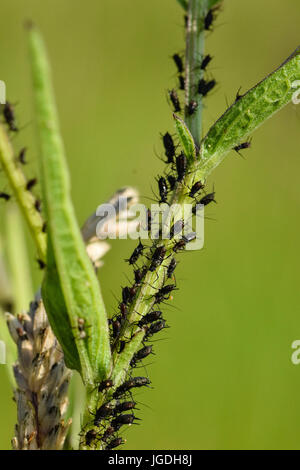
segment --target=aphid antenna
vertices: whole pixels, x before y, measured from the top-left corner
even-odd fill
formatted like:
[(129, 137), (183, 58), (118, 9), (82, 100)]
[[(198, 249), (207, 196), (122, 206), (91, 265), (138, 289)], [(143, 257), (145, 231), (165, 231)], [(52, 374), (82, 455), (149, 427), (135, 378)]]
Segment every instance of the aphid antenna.
[(236, 93), (235, 99), (233, 103), (234, 104), (240, 100), (244, 95), (242, 94), (240, 94), (240, 89), (241, 91), (242, 87), (241, 85)]
[(155, 150), (155, 146), (154, 145), (153, 150), (154, 154), (156, 157), (157, 158), (164, 163), (167, 163), (165, 159), (157, 153), (156, 148)]
[[(135, 370), (141, 369), (143, 368), (144, 369), (146, 374), (148, 374), (146, 367), (150, 366), (151, 365), (155, 364), (155, 362), (150, 362), (152, 363), (142, 364), (138, 366), (131, 366), (134, 367)], [(152, 354), (154, 354), (153, 352)]]
[[(172, 138), (177, 139), (177, 135), (178, 134), (174, 133), (173, 134), (167, 131), (170, 135)], [(162, 139), (164, 136), (164, 134), (160, 133), (159, 135), (160, 135)], [(178, 144), (175, 146), (177, 147), (180, 145)], [(168, 89), (167, 92), (168, 94)]]
[[(168, 337), (163, 337), (165, 338), (153, 339), (150, 338), (146, 340), (148, 344), (149, 343), (156, 343), (162, 341), (170, 340), (172, 338)], [(164, 330), (168, 328), (170, 328), (170, 326), (166, 325), (164, 328)], [(143, 342), (142, 344), (144, 344)]]
[(10, 134), (10, 139), (12, 142), (18, 137), (20, 132), (27, 128), (27, 127), (33, 123), (33, 121), (30, 121), (28, 122), (21, 127), (18, 127), (18, 128), (17, 132), (14, 132)]
[(114, 299), (118, 302), (120, 302), (120, 300), (116, 294), (114, 293), (112, 289), (110, 289), (110, 293)]
[(156, 198), (151, 198), (147, 196), (141, 195), (140, 198), (146, 199), (151, 201), (154, 202), (158, 203), (158, 197), (155, 193), (151, 185), (151, 191), (155, 197)]
[(241, 154), (239, 150), (234, 150), (236, 154), (237, 153), (245, 162), (246, 158), (243, 154)]
[[(140, 405), (144, 406), (149, 409), (153, 411), (153, 408), (150, 406), (140, 401), (136, 401), (137, 404)], [(136, 410), (140, 410), (139, 408), (135, 408)]]

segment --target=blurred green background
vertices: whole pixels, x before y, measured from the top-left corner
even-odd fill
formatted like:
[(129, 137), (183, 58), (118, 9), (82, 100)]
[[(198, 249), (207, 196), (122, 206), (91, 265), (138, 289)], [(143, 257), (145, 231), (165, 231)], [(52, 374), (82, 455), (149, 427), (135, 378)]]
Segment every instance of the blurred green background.
[[(251, 149), (244, 152), (245, 160), (232, 153), (210, 178), (209, 185), (215, 185), (218, 204), (208, 208), (206, 214), (216, 220), (206, 220), (206, 241), (203, 251), (181, 254), (177, 274), (178, 290), (172, 306), (165, 309), (170, 328), (155, 344), (156, 357), (147, 369), (154, 388), (139, 394), (142, 424), (126, 431), (127, 449), (300, 449), (300, 367), (291, 363), (291, 342), (300, 338), (299, 247), (300, 170), (299, 147), (300, 107), (291, 104), (255, 132)], [(56, 94), (71, 175), (73, 200), (80, 223), (121, 185), (133, 185), (145, 196), (151, 196), (155, 177), (164, 167), (154, 153), (162, 154), (159, 132), (173, 131), (170, 109), (166, 102), (166, 90), (177, 82), (171, 55), (184, 49), (182, 11), (175, 0), (19, 0), (2, 0), (0, 22), (0, 79), (6, 82), (8, 99), (17, 103), (18, 121), (24, 128), (14, 140), (16, 148), (28, 145), (30, 164), (26, 169), (30, 177), (36, 172), (38, 156), (36, 146), (26, 39), (22, 26), (25, 19), (31, 18), (38, 24), (46, 40), (52, 64)], [(279, 65), (299, 45), (300, 7), (298, 0), (255, 0), (249, 1), (225, 0), (213, 34), (208, 34), (206, 50), (214, 57), (209, 70), (219, 84), (206, 102), (205, 129), (225, 110), (226, 100), (232, 102), (239, 87), (245, 91)], [(130, 271), (123, 261), (134, 247), (133, 242), (115, 241), (100, 274), (103, 292), (110, 312), (116, 307), (116, 298)], [(15, 421), (15, 408), (4, 368), (0, 365), (0, 449), (9, 449)], [(40, 276), (32, 253), (32, 265), (36, 288), (39, 284)], [(0, 174), (2, 190), (9, 188)]]

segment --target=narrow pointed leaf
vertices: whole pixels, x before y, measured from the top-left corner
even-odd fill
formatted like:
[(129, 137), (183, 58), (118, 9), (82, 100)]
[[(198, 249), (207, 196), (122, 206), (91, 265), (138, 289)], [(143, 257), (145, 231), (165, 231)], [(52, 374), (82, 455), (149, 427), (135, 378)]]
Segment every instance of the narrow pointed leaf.
[(189, 159), (193, 159), (193, 161), (196, 157), (196, 149), (194, 140), (185, 122), (175, 114), (173, 116), (175, 120), (176, 128), (177, 132), (180, 142), (185, 154), (188, 158)]
[[(67, 360), (67, 364), (80, 372), (85, 382), (92, 383), (99, 381), (107, 375), (110, 368), (111, 357), (106, 313), (97, 278), (87, 254), (76, 219), (70, 196), (70, 184), (63, 143), (60, 133), (48, 62), (43, 41), (35, 28), (31, 28), (29, 32), (30, 46), (30, 55), (34, 87), (34, 93), (41, 158), (42, 185), (47, 219), (48, 242), (47, 259), (49, 269), (43, 283), (43, 296), (51, 324), (59, 339)], [(82, 321), (81, 325), (83, 331), (78, 331), (78, 321)]]
[(284, 106), (290, 102), (295, 91), (293, 85), (295, 81), (300, 80), (300, 48), (298, 48), (279, 68), (269, 75), (235, 102), (218, 120), (211, 128), (204, 139), (201, 148), (201, 159), (199, 163), (199, 169), (206, 176), (222, 161), (226, 154), (236, 146), (245, 141), (249, 135), (265, 121)]

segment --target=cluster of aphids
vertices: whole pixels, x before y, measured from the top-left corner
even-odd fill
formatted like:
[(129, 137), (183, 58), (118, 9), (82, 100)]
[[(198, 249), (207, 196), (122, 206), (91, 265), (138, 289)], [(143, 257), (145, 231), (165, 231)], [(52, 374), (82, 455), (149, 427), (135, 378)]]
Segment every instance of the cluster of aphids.
[[(150, 380), (146, 377), (132, 377), (125, 382), (114, 391), (110, 396), (110, 398), (101, 405), (93, 416), (93, 427), (83, 435), (85, 445), (88, 446), (94, 445), (101, 440), (102, 445), (105, 450), (113, 449), (125, 443), (125, 441), (119, 434), (122, 427), (126, 425), (132, 425), (140, 419), (133, 414), (137, 404), (133, 399), (132, 394), (132, 390), (150, 385)], [(98, 391), (106, 396), (113, 386), (112, 380), (104, 380), (98, 387)]]
[[(177, 289), (174, 274), (177, 264), (175, 256), (177, 252), (185, 249), (186, 245), (195, 239), (196, 234), (192, 232), (187, 235), (180, 235), (184, 227), (184, 220), (177, 220), (171, 227), (169, 237), (170, 241), (167, 249), (165, 245), (159, 243), (153, 248), (149, 248), (140, 241), (127, 261), (134, 268), (134, 279), (131, 285), (122, 288), (122, 297), (118, 307), (118, 312), (109, 321), (111, 348), (114, 353), (122, 353), (130, 338), (124, 339), (124, 332), (130, 328), (135, 332), (140, 329), (144, 329), (144, 337), (142, 346), (134, 355), (130, 363), (127, 379), (119, 388), (115, 389), (113, 383), (110, 379), (103, 381), (97, 389), (104, 395), (104, 402), (96, 411), (93, 417), (93, 427), (84, 434), (85, 445), (89, 446), (101, 440), (105, 449), (114, 449), (125, 442), (118, 434), (122, 426), (135, 424), (138, 419), (133, 413), (137, 403), (133, 400), (132, 393), (135, 389), (150, 385), (150, 380), (146, 377), (132, 376), (132, 370), (142, 365), (142, 361), (149, 357), (153, 352), (152, 337), (168, 327), (159, 306), (170, 299), (173, 291)], [(182, 152), (178, 152), (176, 142), (168, 131), (162, 137), (164, 149), (166, 169), (164, 175), (157, 178), (158, 192), (158, 203), (170, 204), (170, 195), (179, 184), (185, 186), (185, 178), (189, 171), (186, 155)], [(164, 277), (163, 282), (150, 299), (151, 309), (134, 324), (130, 324), (129, 315), (134, 309), (134, 302), (139, 290), (144, 283), (147, 273), (153, 273), (163, 265), (164, 270)], [(200, 181), (195, 181), (192, 186), (186, 188), (186, 192), (193, 205), (193, 215), (197, 214), (197, 204), (208, 205), (215, 200), (215, 191), (208, 194), (204, 192), (204, 184)], [(176, 65), (179, 83), (179, 90), (184, 90), (185, 86), (184, 67), (183, 60), (179, 54), (174, 54), (173, 58)], [(216, 83), (213, 79), (207, 81), (203, 78), (199, 81), (197, 92), (205, 97)], [(175, 113), (180, 113), (182, 109), (177, 91), (173, 89), (168, 92)], [(214, 10), (210, 10), (205, 19), (205, 29), (210, 31), (214, 18)], [(204, 72), (212, 59), (210, 55), (201, 58), (199, 66)], [(147, 230), (151, 233), (153, 218), (149, 208), (146, 215)], [(190, 116), (197, 110), (197, 102), (190, 102), (185, 109)]]
[[(178, 82), (178, 86), (179, 90), (185, 90), (185, 86), (184, 63), (180, 54), (177, 53), (173, 55), (173, 59), (177, 68)], [(213, 79), (207, 79), (202, 76), (196, 85), (197, 89), (197, 93), (203, 97), (206, 97), (211, 90), (216, 86), (216, 81)], [(204, 19), (203, 24), (204, 31), (211, 31), (214, 21), (216, 17), (217, 7), (214, 7), (209, 10)], [(175, 88), (169, 91), (169, 98), (172, 104), (175, 113), (181, 113), (182, 108), (178, 94)], [(204, 74), (212, 60), (211, 56), (208, 54), (199, 58), (199, 63), (196, 67), (201, 69)], [(193, 115), (198, 108), (198, 104), (196, 100), (192, 99), (185, 106), (186, 115)], [(187, 17), (185, 17), (185, 23), (187, 27)]]
[[(8, 101), (3, 105), (1, 105), (0, 112), (0, 116), (2, 116), (4, 122), (11, 133), (15, 133), (19, 132), (19, 128), (17, 124), (14, 107), (13, 104)], [(27, 161), (26, 156), (27, 147), (23, 147), (19, 152), (16, 159), (16, 164), (22, 165), (26, 165)], [(25, 188), (27, 192), (28, 191), (32, 192), (32, 190), (37, 183), (37, 177), (32, 178), (27, 180)], [(37, 212), (41, 213), (41, 200), (34, 196), (34, 208)], [(11, 200), (11, 195), (4, 191), (0, 191), (0, 199), (7, 201)], [(45, 268), (44, 264), (41, 260), (37, 260), (40, 268)], [(45, 232), (46, 230), (46, 223), (43, 224), (42, 231)]]

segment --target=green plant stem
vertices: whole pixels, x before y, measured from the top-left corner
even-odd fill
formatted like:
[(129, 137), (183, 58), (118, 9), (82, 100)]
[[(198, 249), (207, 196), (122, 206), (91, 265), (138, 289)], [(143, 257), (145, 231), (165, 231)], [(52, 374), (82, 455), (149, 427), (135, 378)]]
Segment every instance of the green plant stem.
[[(119, 341), (124, 341), (128, 344), (133, 343), (133, 347), (125, 348), (121, 354), (116, 353), (119, 345), (115, 344), (113, 356), (112, 378), (114, 383), (113, 391), (124, 382), (129, 367), (130, 361), (139, 348), (145, 334), (145, 330), (138, 328), (137, 321), (149, 312), (153, 306), (155, 293), (161, 288), (165, 281), (168, 262), (158, 267), (154, 272), (148, 271), (128, 314), (126, 323), (122, 330)], [(186, 96), (191, 96), (191, 100), (195, 96), (192, 84), (197, 82), (200, 70), (193, 66), (198, 56), (198, 52), (193, 52), (193, 48), (199, 48), (199, 42), (202, 48), (203, 37), (199, 40), (199, 34), (196, 42), (193, 33), (191, 42), (191, 34), (187, 39), (188, 44), (187, 49), (191, 62), (186, 71)], [(93, 428), (91, 417), (104, 402), (112, 398), (112, 391), (105, 396), (94, 389), (87, 394), (87, 401), (82, 430), (83, 428), (85, 432)], [(171, 204), (178, 204), (180, 208), (187, 202), (191, 202), (186, 193), (186, 187), (191, 187), (194, 181), (195, 175), (195, 162), (190, 158), (191, 166), (183, 183), (179, 184), (173, 194), (171, 200)], [(152, 247), (153, 251), (157, 245), (164, 245), (166, 249), (166, 260), (172, 253), (173, 241), (167, 240), (155, 240)], [(192, 1), (194, 8), (189, 10), (189, 15), (193, 15), (193, 19), (188, 19), (191, 23), (195, 21), (194, 15), (199, 15), (199, 6), (202, 0)], [(197, 127), (201, 121), (202, 113), (198, 112), (197, 119), (192, 120), (196, 135), (200, 136), (201, 132), (198, 132)], [(80, 446), (81, 450), (86, 448), (83, 438)], [(95, 448), (101, 448), (101, 441), (95, 443)], [(174, 220), (178, 220), (180, 216), (174, 213)], [(146, 265), (149, 269), (151, 258)]]
[(30, 274), (29, 261), (27, 255), (27, 249), (25, 241), (25, 236), (23, 226), (18, 207), (14, 205), (7, 208), (6, 217), (6, 241), (9, 269), (10, 267), (11, 281), (13, 291), (14, 307), (15, 312), (19, 313), (27, 308), (33, 297), (33, 291)]
[(31, 192), (26, 190), (26, 179), (20, 167), (18, 166), (14, 157), (14, 152), (10, 141), (6, 131), (4, 125), (0, 123), (0, 160), (1, 164), (16, 198), (16, 200), (24, 216), (29, 228), (37, 249), (38, 255), (41, 260), (45, 261), (46, 251), (46, 237), (42, 230), (44, 222), (40, 214), (35, 207), (35, 199)]
[(204, 41), (205, 37), (204, 20), (208, 10), (207, 4), (207, 0), (190, 0), (188, 4), (188, 13), (186, 33), (186, 50), (185, 73), (185, 102), (186, 106), (192, 101), (197, 102), (197, 109), (191, 116), (185, 110), (185, 121), (191, 133), (198, 148), (200, 146), (202, 127), (202, 117), (203, 107), (202, 96), (198, 92), (198, 86), (199, 80), (203, 77), (204, 72), (201, 68), (201, 62), (204, 55)]

